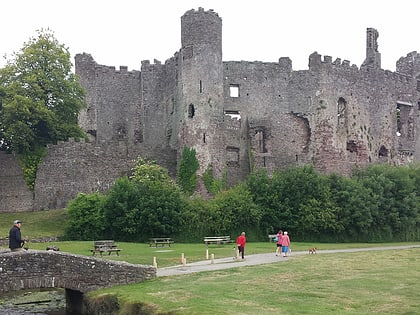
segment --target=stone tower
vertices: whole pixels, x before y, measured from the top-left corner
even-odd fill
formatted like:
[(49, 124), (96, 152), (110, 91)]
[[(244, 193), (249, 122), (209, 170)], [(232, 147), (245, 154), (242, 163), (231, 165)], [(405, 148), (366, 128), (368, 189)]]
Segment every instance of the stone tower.
[(179, 144), (178, 157), (185, 146), (195, 149), (200, 163), (199, 176), (203, 173), (211, 163), (216, 176), (220, 175), (225, 164), (223, 135), (220, 130), (223, 122), (223, 72), (222, 49), (222, 19), (212, 10), (206, 11), (200, 9), (187, 11), (181, 18), (181, 42), (182, 46), (180, 52), (180, 79), (179, 92), (181, 109), (180, 113)]
[(379, 36), (379, 32), (376, 29), (372, 28), (367, 28), (366, 47), (366, 58), (362, 66), (367, 66), (375, 68), (381, 68), (381, 55), (379, 51), (378, 50), (378, 42), (377, 40)]

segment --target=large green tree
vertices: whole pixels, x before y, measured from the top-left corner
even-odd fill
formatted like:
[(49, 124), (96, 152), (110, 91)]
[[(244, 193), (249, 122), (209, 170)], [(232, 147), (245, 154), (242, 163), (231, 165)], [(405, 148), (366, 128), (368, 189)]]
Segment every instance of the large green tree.
[(104, 219), (106, 237), (112, 238), (116, 240), (133, 241), (144, 241), (151, 237), (162, 236), (171, 236), (176, 235), (179, 231), (180, 219), (180, 215), (184, 206), (180, 190), (176, 184), (169, 176), (167, 170), (161, 167), (152, 161), (148, 161), (139, 159), (130, 179), (126, 177), (119, 178), (109, 192), (103, 205)]
[(69, 50), (55, 38), (53, 32), (49, 30), (39, 30), (36, 35), (28, 41), (19, 52), (15, 52), (12, 58), (8, 60), (4, 68), (0, 69), (0, 149), (12, 151), (25, 154), (49, 143), (55, 143), (59, 140), (66, 140), (70, 137), (83, 137), (83, 131), (78, 127), (77, 120), (79, 110), (85, 106), (84, 97), (84, 91), (72, 70)]

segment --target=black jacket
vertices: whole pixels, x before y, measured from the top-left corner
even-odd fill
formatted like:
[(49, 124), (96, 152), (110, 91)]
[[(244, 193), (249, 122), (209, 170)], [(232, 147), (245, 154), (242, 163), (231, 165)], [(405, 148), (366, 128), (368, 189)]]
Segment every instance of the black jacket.
[(12, 249), (20, 248), (24, 244), (24, 240), (22, 240), (21, 235), (20, 228), (16, 227), (18, 226), (14, 226), (10, 229), (9, 234), (9, 248)]

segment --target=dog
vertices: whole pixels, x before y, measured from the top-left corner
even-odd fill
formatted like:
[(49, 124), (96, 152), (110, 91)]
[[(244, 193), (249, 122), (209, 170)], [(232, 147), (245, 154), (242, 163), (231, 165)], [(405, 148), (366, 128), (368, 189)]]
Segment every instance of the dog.
[(317, 248), (315, 247), (309, 249), (309, 254), (316, 254), (317, 252)]

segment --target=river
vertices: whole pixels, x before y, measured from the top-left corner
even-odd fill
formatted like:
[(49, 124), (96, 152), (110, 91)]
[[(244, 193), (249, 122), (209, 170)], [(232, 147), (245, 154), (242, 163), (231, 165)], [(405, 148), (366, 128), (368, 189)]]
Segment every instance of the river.
[(0, 314), (15, 315), (66, 315), (65, 293), (64, 289), (33, 289), (31, 290), (24, 290), (11, 292), (0, 296)]

